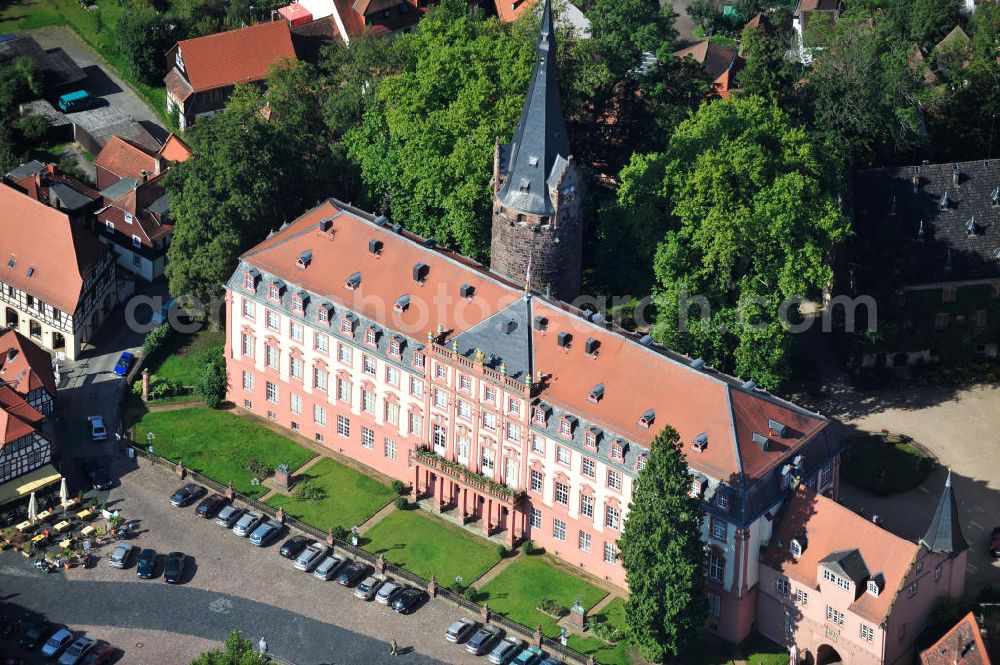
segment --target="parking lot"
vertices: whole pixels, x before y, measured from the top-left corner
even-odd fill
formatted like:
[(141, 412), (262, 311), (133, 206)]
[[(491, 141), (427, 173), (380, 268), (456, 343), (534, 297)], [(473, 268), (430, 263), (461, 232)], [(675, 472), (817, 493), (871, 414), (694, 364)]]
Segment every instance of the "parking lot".
[(138, 535), (129, 542), (165, 553), (177, 550), (189, 555), (181, 585), (165, 585), (160, 561), (153, 580), (137, 580), (134, 556), (123, 571), (108, 566), (106, 559), (114, 545), (104, 546), (99, 564), (92, 569), (76, 568), (44, 576), (13, 551), (0, 554), (4, 603), (19, 605), (73, 628), (86, 623), (95, 636), (111, 641), (115, 634), (128, 642), (115, 642), (124, 652), (122, 663), (160, 663), (150, 655), (170, 649), (172, 662), (186, 662), (210, 641), (221, 642), (232, 629), (238, 629), (255, 642), (264, 636), (272, 653), (295, 663), (380, 663), (390, 655), (390, 640), (395, 639), (407, 663), (483, 663), (487, 659), (472, 657), (461, 647), (444, 641), (445, 629), (463, 614), (443, 600), (431, 600), (411, 615), (401, 616), (383, 605), (354, 598), (353, 591), (293, 569), (292, 562), (278, 556), (280, 542), (260, 549), (212, 521), (196, 517), (193, 506), (174, 508), (167, 498), (181, 483), (167, 470), (120, 457), (114, 461), (123, 482), (109, 492), (109, 506), (122, 512), (125, 519), (138, 523)]

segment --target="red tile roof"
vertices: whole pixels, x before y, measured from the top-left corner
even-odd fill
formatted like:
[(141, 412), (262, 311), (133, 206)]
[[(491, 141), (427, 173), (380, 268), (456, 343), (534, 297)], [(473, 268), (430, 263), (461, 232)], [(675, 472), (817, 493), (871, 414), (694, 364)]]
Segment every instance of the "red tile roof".
[(156, 156), (118, 136), (112, 136), (97, 156), (94, 162), (95, 166), (103, 168), (121, 178), (139, 178), (144, 171), (148, 174), (154, 173), (156, 169)]
[(10, 330), (0, 336), (0, 380), (11, 386), (21, 395), (26, 397), (32, 391), (41, 388), (54, 398), (56, 394), (56, 384), (50, 355), (38, 346), (15, 330)]
[[(145, 240), (145, 244), (152, 247), (155, 241), (173, 230), (174, 224), (167, 222), (167, 215), (149, 211), (149, 206), (166, 196), (166, 191), (163, 186), (163, 174), (138, 185), (107, 205), (97, 212), (97, 219), (100, 227), (106, 228), (106, 223), (110, 221), (118, 231), (124, 234), (127, 240), (133, 235), (138, 235)], [(132, 223), (125, 221), (125, 213), (132, 214)]]
[(171, 132), (166, 139), (158, 154), (170, 162), (177, 163), (185, 161), (192, 155), (192, 151), (182, 139), (172, 132)]
[(43, 415), (33, 408), (16, 392), (10, 386), (0, 386), (0, 448), (36, 431), (43, 419)]
[[(811, 588), (818, 588), (819, 578), (818, 562), (822, 559), (845, 548), (844, 534), (850, 534), (850, 547), (858, 549), (871, 575), (882, 574), (885, 580), (885, 587), (877, 597), (863, 590), (849, 607), (852, 612), (873, 623), (880, 624), (889, 612), (897, 592), (901, 588), (918, 551), (918, 545), (897, 536), (832, 500), (807, 489), (803, 484), (784, 507), (761, 562), (794, 580)], [(791, 540), (805, 532), (806, 547), (797, 559), (787, 549)]]
[(503, 22), (512, 22), (516, 20), (537, 3), (539, 0), (495, 0), (495, 4), (498, 16)]
[(970, 612), (933, 645), (920, 654), (921, 665), (990, 665), (991, 662), (980, 629), (973, 612)]
[(199, 92), (240, 83), (263, 80), (267, 75), (269, 67), (285, 58), (296, 59), (288, 23), (284, 19), (177, 42), (184, 64), (184, 70), (194, 92)]
[(96, 261), (108, 251), (90, 232), (71, 223), (65, 214), (33, 199), (10, 187), (0, 187), (0, 280), (30, 294), (67, 313), (75, 312), (81, 296), (84, 278)]
[[(704, 431), (711, 441), (705, 452), (688, 454), (690, 467), (716, 478), (749, 489), (760, 476), (826, 429), (826, 420), (758, 390), (744, 389), (739, 381), (709, 370), (692, 368), (690, 358), (638, 344), (636, 336), (587, 321), (569, 306), (537, 296), (533, 302), (533, 314), (548, 318), (547, 332), (534, 332), (534, 367), (546, 375), (540, 398), (642, 445), (647, 445), (665, 423), (676, 427), (686, 445)], [(322, 297), (417, 340), (425, 340), (429, 330), (442, 326), (448, 337), (467, 330), (521, 298), (523, 290), (497, 276), (479, 264), (447, 249), (425, 247), (415, 235), (393, 233), (331, 201), (315, 208), (243, 256), (244, 263)], [(753, 440), (753, 433), (768, 434), (768, 418), (789, 426), (786, 438), (770, 437), (773, 444), (766, 453)], [(402, 276), (418, 262), (431, 267), (422, 288)], [(558, 331), (571, 332), (574, 342), (568, 352), (556, 344)], [(411, 306), (400, 314), (393, 311), (393, 303), (405, 293), (411, 296)], [(583, 345), (588, 336), (599, 342), (599, 352), (593, 357), (584, 356)], [(640, 416), (650, 408), (656, 411), (655, 425), (647, 429), (639, 424)], [(604, 397), (595, 404), (587, 400), (591, 387), (604, 382)], [(348, 275), (362, 273), (361, 285), (353, 292), (343, 288)], [(314, 257), (306, 270), (296, 268), (296, 258), (308, 249)], [(457, 296), (462, 283), (474, 286), (474, 297), (468, 302)], [(381, 256), (368, 252), (370, 239), (383, 242)], [(331, 219), (333, 232), (321, 232), (317, 226), (323, 219)]]

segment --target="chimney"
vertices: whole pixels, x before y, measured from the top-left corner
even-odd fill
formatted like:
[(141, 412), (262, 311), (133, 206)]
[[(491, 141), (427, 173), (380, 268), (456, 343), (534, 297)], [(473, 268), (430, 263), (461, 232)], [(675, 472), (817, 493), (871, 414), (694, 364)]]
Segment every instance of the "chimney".
[(146, 183), (149, 175), (149, 172), (143, 169), (140, 173), (140, 177), (137, 184), (142, 184)]
[(959, 185), (959, 180), (961, 171), (959, 164), (954, 164), (952, 167), (952, 180), (954, 185), (957, 186)]

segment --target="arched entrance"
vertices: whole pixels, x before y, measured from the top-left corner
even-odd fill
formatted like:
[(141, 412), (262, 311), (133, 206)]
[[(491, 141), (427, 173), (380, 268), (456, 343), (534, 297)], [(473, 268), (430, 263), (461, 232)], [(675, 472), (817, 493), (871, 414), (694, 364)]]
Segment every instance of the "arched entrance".
[(816, 653), (816, 665), (839, 665), (842, 661), (840, 655), (832, 646), (825, 644), (819, 647)]

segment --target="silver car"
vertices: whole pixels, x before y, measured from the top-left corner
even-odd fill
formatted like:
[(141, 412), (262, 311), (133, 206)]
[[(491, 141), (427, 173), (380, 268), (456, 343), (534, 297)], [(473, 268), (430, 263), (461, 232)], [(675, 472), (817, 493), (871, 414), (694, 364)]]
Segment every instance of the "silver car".
[(221, 509), (217, 515), (215, 520), (217, 525), (231, 529), (244, 513), (244, 509), (231, 505), (227, 505)]
[(313, 542), (299, 555), (294, 564), (295, 569), (306, 572), (313, 570), (327, 553), (329, 548), (326, 544)]
[(77, 665), (97, 642), (93, 639), (85, 636), (79, 638), (71, 644), (61, 656), (58, 661), (58, 665)]
[(122, 569), (125, 568), (132, 555), (137, 549), (135, 545), (123, 543), (116, 546), (109, 558), (109, 566)]
[(445, 635), (445, 639), (450, 642), (459, 643), (467, 639), (477, 627), (476, 622), (466, 618), (462, 618), (451, 625), (447, 630)]
[(264, 519), (264, 515), (258, 511), (252, 511), (241, 516), (232, 529), (237, 536), (244, 537), (248, 536)]
[(488, 660), (495, 665), (502, 665), (511, 659), (513, 656), (521, 651), (525, 645), (523, 641), (511, 636), (508, 636), (498, 644), (488, 655)]
[(313, 573), (314, 577), (325, 581), (331, 579), (345, 562), (344, 558), (338, 555), (330, 555), (325, 558), (316, 568)]
[(390, 578), (384, 581), (381, 585), (376, 595), (376, 602), (387, 606), (394, 598), (396, 594), (404, 588), (404, 584)]
[(41, 648), (42, 655), (47, 658), (53, 658), (63, 650), (73, 639), (72, 633), (65, 628), (61, 628), (51, 635)]
[(356, 586), (354, 593), (355, 597), (369, 602), (376, 594), (381, 584), (381, 580), (373, 576), (369, 576)]

